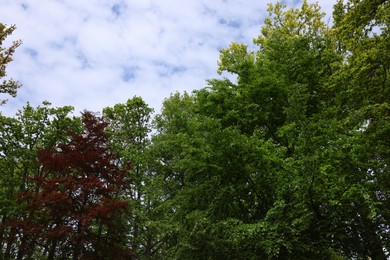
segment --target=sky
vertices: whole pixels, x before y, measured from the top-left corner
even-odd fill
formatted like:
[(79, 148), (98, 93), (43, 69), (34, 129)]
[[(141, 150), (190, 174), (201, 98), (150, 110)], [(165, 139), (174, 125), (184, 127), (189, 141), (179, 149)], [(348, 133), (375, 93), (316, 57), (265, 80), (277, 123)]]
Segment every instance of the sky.
[[(256, 50), (252, 42), (259, 34), (264, 19), (267, 15), (267, 4), (276, 0), (81, 0), (0, 0), (0, 22), (18, 27), (3, 47), (9, 46), (11, 41), (21, 39), (23, 43), (16, 51), (14, 59), (7, 67), (7, 76), (20, 82), (22, 86), (16, 98), (11, 98), (0, 109), (4, 115), (12, 116), (28, 102), (35, 107), (48, 100), (55, 107), (74, 105), (76, 116), (84, 109), (100, 113), (104, 107), (122, 103), (135, 96), (141, 96), (149, 106), (160, 112), (163, 100), (176, 92), (188, 92), (205, 87), (207, 79), (227, 77), (231, 76), (217, 74), (219, 51), (234, 42), (248, 44), (252, 50)], [(318, 2), (327, 16), (325, 20), (329, 24), (333, 5), (336, 0), (326, 0), (312, 1), (308, 3)], [(299, 0), (280, 1), (291, 7), (299, 7), (303, 2)]]

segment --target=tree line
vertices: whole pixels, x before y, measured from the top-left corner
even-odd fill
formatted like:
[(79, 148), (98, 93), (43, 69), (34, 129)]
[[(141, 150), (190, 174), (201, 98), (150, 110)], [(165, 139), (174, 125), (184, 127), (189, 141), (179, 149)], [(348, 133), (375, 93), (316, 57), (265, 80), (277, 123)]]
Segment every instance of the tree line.
[[(388, 259), (390, 255), (390, 79), (390, 8), (388, 0), (338, 0), (333, 9), (333, 26), (325, 24), (318, 4), (309, 4), (305, 0), (300, 8), (288, 9), (281, 3), (269, 4), (267, 17), (258, 37), (253, 40), (257, 49), (251, 50), (244, 44), (234, 43), (219, 52), (218, 73), (227, 72), (236, 76), (236, 81), (225, 78), (207, 80), (207, 86), (191, 93), (175, 93), (165, 99), (160, 113), (153, 117), (153, 110), (139, 97), (132, 97), (125, 103), (105, 108), (99, 113), (85, 111), (79, 116), (74, 116), (72, 106), (54, 107), (47, 101), (35, 108), (28, 103), (13, 117), (0, 116), (0, 259)], [(5, 69), (20, 41), (16, 41), (8, 48), (0, 47), (0, 78), (6, 78)], [(14, 79), (1, 82), (1, 93), (15, 96), (19, 85)], [(0, 46), (16, 27), (0, 24)]]

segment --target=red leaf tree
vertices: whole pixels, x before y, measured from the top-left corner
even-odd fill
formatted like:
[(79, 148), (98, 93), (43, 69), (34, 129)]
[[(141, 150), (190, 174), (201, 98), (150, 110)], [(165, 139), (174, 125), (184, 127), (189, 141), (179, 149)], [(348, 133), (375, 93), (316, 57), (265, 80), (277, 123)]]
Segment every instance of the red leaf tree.
[(20, 203), (24, 203), (29, 215), (25, 219), (15, 220), (10, 223), (15, 228), (19, 243), (14, 255), (19, 259), (32, 257), (36, 255), (45, 256), (49, 259), (113, 259), (133, 259), (131, 252), (126, 245), (126, 225), (124, 216), (128, 211), (128, 203), (124, 201), (122, 194), (128, 187), (128, 181), (125, 174), (116, 164), (116, 159), (109, 150), (107, 137), (104, 131), (106, 124), (103, 119), (89, 112), (83, 112), (84, 133), (70, 133), (68, 143), (60, 144), (55, 149), (39, 151), (38, 156), (42, 174), (33, 178), (36, 183), (35, 191), (21, 194)]

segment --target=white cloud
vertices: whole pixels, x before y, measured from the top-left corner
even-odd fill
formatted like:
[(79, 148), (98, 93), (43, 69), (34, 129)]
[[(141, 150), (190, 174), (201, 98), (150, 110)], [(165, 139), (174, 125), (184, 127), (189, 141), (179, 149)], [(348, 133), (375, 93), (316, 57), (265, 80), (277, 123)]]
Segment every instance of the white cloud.
[[(164, 99), (176, 91), (191, 91), (205, 86), (205, 80), (214, 77), (220, 77), (216, 74), (219, 49), (227, 47), (234, 41), (250, 44), (259, 32), (261, 24), (266, 15), (266, 1), (248, 0), (187, 0), (142, 1), (106, 0), (66, 0), (39, 0), (0, 0), (0, 21), (9, 25), (16, 24), (17, 28), (11, 39), (23, 39), (23, 44), (16, 52), (14, 61), (8, 66), (8, 74), (23, 84), (16, 99), (11, 99), (2, 109), (3, 113), (11, 115), (29, 100), (35, 106), (46, 100), (52, 102), (54, 106), (74, 105), (77, 112), (86, 109), (100, 112), (103, 107), (113, 105), (138, 95), (158, 111)], [(321, 4), (329, 14), (334, 1), (321, 0)], [(290, 5), (300, 5), (300, 1), (288, 1)]]

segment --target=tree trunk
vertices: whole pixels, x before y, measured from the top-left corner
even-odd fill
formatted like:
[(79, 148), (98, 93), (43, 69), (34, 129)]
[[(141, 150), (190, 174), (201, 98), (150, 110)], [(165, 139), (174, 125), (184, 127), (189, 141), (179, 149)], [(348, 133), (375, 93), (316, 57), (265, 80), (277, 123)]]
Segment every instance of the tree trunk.
[(49, 251), (49, 253), (47, 259), (48, 260), (53, 260), (55, 256), (55, 251), (57, 244), (57, 239), (54, 239), (51, 244)]

